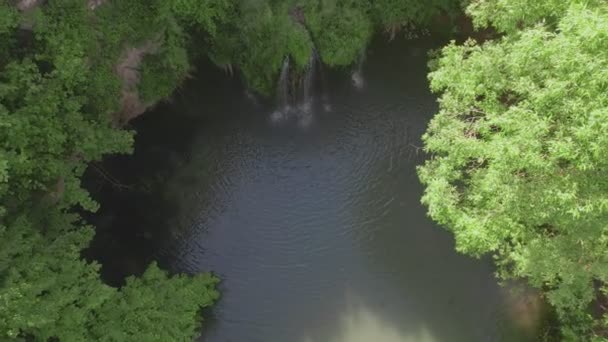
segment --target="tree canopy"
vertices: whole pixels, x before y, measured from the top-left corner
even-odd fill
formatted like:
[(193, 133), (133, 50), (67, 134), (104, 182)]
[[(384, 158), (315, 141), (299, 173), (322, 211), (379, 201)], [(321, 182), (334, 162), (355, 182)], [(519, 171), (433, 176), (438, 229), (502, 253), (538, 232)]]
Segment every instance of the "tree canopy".
[(302, 71), (306, 66), (315, 48), (324, 64), (335, 67), (345, 67), (357, 62), (370, 40), (373, 33), (377, 31), (411, 29), (415, 26), (428, 26), (434, 17), (446, 13), (458, 13), (460, 0), (435, 0), (422, 3), (418, 1), (383, 1), (325, 0), (246, 0), (234, 5), (232, 12), (219, 21), (217, 35), (206, 40), (210, 47), (208, 54), (216, 64), (240, 69), (248, 86), (265, 95), (271, 94), (285, 58), (290, 58), (296, 69)]
[[(450, 43), (432, 64), (430, 78), (432, 90), (440, 94), (440, 111), (432, 120), (424, 137), (425, 149), (432, 156), (419, 170), (420, 178), (426, 187), (423, 201), (428, 207), (429, 215), (454, 233), (458, 251), (476, 256), (488, 253), (495, 255), (501, 278), (526, 278), (531, 285), (542, 289), (564, 323), (563, 339), (575, 341), (605, 337), (606, 317), (591, 310), (592, 304), (604, 302), (608, 275), (608, 181), (606, 177), (608, 148), (608, 7), (600, 4), (558, 1), (525, 2), (524, 1), (475, 1), (468, 9), (478, 23), (488, 22), (509, 33), (499, 39), (482, 43), (470, 40), (461, 45)], [(523, 24), (529, 27), (510, 33), (514, 28)]]
[[(104, 284), (99, 277), (99, 264), (81, 259), (80, 252), (93, 237), (93, 230), (74, 213), (74, 209), (95, 210), (97, 205), (82, 187), (80, 179), (88, 163), (110, 153), (125, 153), (131, 150), (133, 135), (130, 131), (116, 129), (113, 117), (119, 106), (121, 81), (113, 69), (126, 45), (136, 45), (154, 39), (164, 41), (159, 54), (170, 56), (179, 55), (185, 44), (179, 28), (172, 24), (180, 20), (193, 20), (212, 31), (211, 19), (200, 13), (193, 18), (186, 15), (188, 6), (199, 2), (189, 1), (170, 3), (163, 1), (112, 1), (93, 12), (84, 1), (74, 0), (52, 1), (26, 12), (21, 12), (4, 0), (0, 4), (0, 230), (0, 339), (21, 339), (73, 341), (192, 340), (200, 323), (197, 314), (201, 308), (212, 304), (219, 297), (214, 285), (219, 281), (209, 273), (192, 277), (170, 276), (152, 264), (141, 278), (130, 278), (120, 290)], [(165, 58), (166, 66), (175, 59)]]
[[(129, 277), (121, 288), (109, 287), (99, 277), (100, 265), (80, 258), (95, 232), (76, 212), (97, 209), (97, 204), (80, 184), (88, 163), (114, 153), (130, 153), (134, 133), (120, 128), (124, 121), (118, 114), (124, 92), (133, 92), (145, 106), (167, 98), (188, 74), (193, 60), (203, 55), (227, 70), (238, 69), (249, 87), (263, 94), (271, 94), (285, 58), (301, 72), (316, 51), (325, 65), (345, 68), (357, 60), (375, 31), (397, 31), (428, 24), (436, 17), (457, 12), (460, 0), (407, 1), (299, 0), (125, 0), (99, 1), (69, 0), (40, 2), (27, 12), (16, 9), (14, 1), (0, 0), (0, 339), (132, 341), (192, 340), (201, 322), (199, 311), (218, 299), (217, 278), (207, 272), (196, 276), (170, 275), (153, 263), (141, 277)], [(608, 8), (603, 0), (470, 0), (466, 10), (477, 26), (496, 30), (496, 40), (448, 44), (432, 63), (431, 88), (440, 95), (440, 110), (430, 124), (423, 141), (431, 157), (418, 171), (426, 189), (423, 199), (431, 217), (454, 232), (458, 251), (476, 256), (494, 254), (501, 278), (523, 278), (542, 290), (564, 323), (562, 331), (564, 340), (605, 340), (608, 329), (607, 301), (608, 183), (603, 174), (608, 166)], [(126, 81), (116, 69), (130, 58), (139, 61), (132, 80)]]

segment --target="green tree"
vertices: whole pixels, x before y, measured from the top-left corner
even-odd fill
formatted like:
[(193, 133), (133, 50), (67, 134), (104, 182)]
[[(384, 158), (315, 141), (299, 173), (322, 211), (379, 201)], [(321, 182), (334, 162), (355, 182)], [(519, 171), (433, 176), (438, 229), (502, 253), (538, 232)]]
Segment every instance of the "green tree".
[(414, 25), (428, 25), (433, 17), (446, 13), (459, 13), (460, 0), (435, 0), (428, 2), (383, 0), (379, 1), (327, 0), (244, 0), (233, 6), (233, 11), (219, 18), (216, 30), (217, 34), (207, 39), (209, 45), (208, 54), (213, 62), (230, 70), (239, 68), (249, 87), (265, 95), (272, 95), (283, 61), (288, 57), (297, 71), (303, 71), (311, 56), (313, 49), (318, 52), (324, 64), (334, 67), (345, 67), (357, 62), (375, 31), (406, 27), (410, 28)]
[(331, 66), (347, 66), (356, 61), (367, 46), (373, 32), (373, 25), (368, 12), (369, 4), (365, 2), (341, 1), (315, 1), (307, 6), (306, 22), (307, 26), (311, 31), (317, 48), (324, 63)]
[[(76, 341), (191, 340), (198, 332), (200, 309), (213, 303), (218, 296), (215, 286), (218, 280), (210, 274), (170, 277), (153, 264), (141, 278), (130, 278), (124, 287), (118, 289), (105, 285), (99, 277), (99, 265), (82, 260), (80, 253), (93, 236), (93, 231), (73, 212), (76, 207), (94, 211), (97, 205), (79, 183), (88, 162), (101, 159), (105, 154), (130, 152), (133, 133), (113, 127), (112, 115), (118, 108), (122, 80), (112, 71), (125, 47), (160, 39), (164, 46), (158, 53), (164, 67), (179, 71), (186, 69), (183, 53), (187, 38), (172, 7), (166, 1), (111, 1), (92, 12), (82, 0), (50, 1), (26, 14), (20, 14), (6, 1), (0, 1), (0, 135), (0, 340), (17, 339)], [(209, 23), (201, 12), (195, 19), (203, 31)], [(179, 14), (188, 12), (181, 7)]]
[(79, 225), (76, 215), (67, 215), (62, 211), (45, 209), (41, 213), (30, 212), (30, 216), (21, 215), (4, 226), (0, 227), (0, 273), (3, 283), (0, 293), (0, 339), (26, 337), (41, 341), (52, 339), (64, 341), (190, 341), (198, 335), (201, 321), (200, 309), (211, 305), (219, 296), (215, 289), (218, 279), (207, 273), (189, 277), (181, 275), (170, 277), (153, 263), (141, 277), (130, 277), (122, 288), (116, 289), (102, 283), (98, 276), (99, 264), (86, 262), (80, 258), (80, 250), (87, 246), (93, 235), (93, 228)]
[(269, 95), (273, 93), (280, 70), (285, 58), (289, 58), (295, 70), (302, 71), (307, 64), (312, 53), (313, 45), (309, 34), (304, 27), (290, 16), (290, 11), (289, 1), (255, 1), (247, 0), (239, 3), (232, 15), (225, 18), (217, 35), (209, 40), (209, 49), (207, 53), (214, 63), (229, 70), (238, 68), (242, 73), (245, 83), (252, 89), (264, 95)]
[(180, 275), (171, 278), (153, 262), (141, 277), (128, 277), (126, 285), (111, 298), (105, 302), (94, 312), (95, 320), (91, 326), (91, 334), (89, 340), (102, 341), (132, 341), (136, 340), (147, 341), (191, 341), (198, 335), (202, 321), (200, 314), (200, 309), (211, 305), (218, 299), (219, 293), (214, 289), (219, 279), (207, 273), (198, 274), (192, 277)]
[(86, 246), (94, 234), (91, 228), (74, 229), (73, 224), (74, 217), (55, 211), (30, 215), (40, 217), (35, 219), (22, 215), (8, 222), (8, 226), (0, 226), (0, 273), (2, 277), (2, 288), (0, 288), (0, 339), (24, 337), (31, 337), (38, 341), (46, 341), (52, 338), (58, 338), (62, 341), (71, 341), (86, 340), (86, 328), (92, 317), (93, 310), (114, 295), (114, 290), (99, 281), (98, 265), (89, 263), (80, 258), (80, 250)]
[(554, 28), (572, 4), (595, 7), (603, 2), (602, 0), (538, 0), (534, 1), (518, 0), (472, 0), (467, 9), (467, 12), (474, 20), (475, 25), (479, 27), (486, 27), (491, 26), (502, 32), (516, 33), (525, 27), (533, 26), (538, 23), (542, 22), (552, 28)]
[(429, 215), (454, 233), (458, 251), (475, 256), (490, 253), (495, 255), (501, 278), (526, 278), (531, 285), (542, 289), (564, 323), (563, 334), (565, 340), (589, 340), (594, 331), (600, 333), (606, 327), (590, 310), (590, 303), (603, 297), (608, 279), (608, 181), (604, 173), (608, 166), (608, 98), (607, 88), (608, 66), (608, 12), (605, 6), (591, 7), (572, 5), (564, 13), (555, 31), (549, 26), (536, 26), (482, 45), (470, 41), (460, 46), (453, 43), (444, 48), (433, 65), (434, 71), (430, 74), (431, 88), (440, 95), (440, 111), (432, 120), (424, 137), (425, 149), (432, 156), (419, 170), (420, 179), (426, 187), (423, 201), (428, 207)]

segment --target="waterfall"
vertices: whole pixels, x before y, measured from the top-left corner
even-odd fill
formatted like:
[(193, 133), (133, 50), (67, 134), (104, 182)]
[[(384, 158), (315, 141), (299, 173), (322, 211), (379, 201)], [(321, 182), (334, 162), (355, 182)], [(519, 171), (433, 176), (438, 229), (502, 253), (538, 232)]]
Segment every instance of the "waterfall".
[(310, 112), (313, 104), (313, 92), (315, 84), (315, 79), (318, 56), (317, 52), (313, 49), (307, 65), (305, 71), (302, 81), (301, 87), (302, 91), (302, 98), (299, 100), (301, 101), (299, 107), (302, 111), (306, 112)]
[(353, 71), (351, 75), (351, 78), (353, 82), (353, 84), (357, 89), (361, 89), (364, 87), (365, 83), (362, 71), (366, 56), (364, 51), (363, 50), (360, 54), (356, 67)]
[(276, 110), (272, 113), (270, 117), (271, 121), (276, 122), (281, 121), (286, 118), (291, 109), (290, 104), (289, 74), (290, 66), (289, 58), (285, 56), (281, 70), (277, 86), (277, 91), (276, 98), (277, 106)]
[[(309, 126), (313, 119), (313, 110), (315, 107), (317, 91), (317, 73), (321, 72), (321, 81), (323, 85), (322, 93), (325, 91), (325, 81), (322, 72), (322, 67), (317, 51), (313, 48), (307, 64), (301, 72), (294, 72), (289, 57), (285, 57), (281, 70), (278, 81), (276, 93), (276, 109), (271, 115), (270, 119), (274, 122), (282, 121), (286, 119), (295, 118), (301, 126)], [(327, 103), (327, 96), (322, 96), (323, 105), (326, 111), (329, 111), (330, 107)]]
[[(318, 65), (319, 74), (320, 82), (320, 91), (322, 107), (325, 112), (330, 112), (332, 109), (331, 105), (329, 101), (328, 90), (328, 86), (326, 77), (325, 73), (325, 69), (323, 64), (319, 62)], [(317, 58), (319, 58), (318, 56), (317, 54)]]
[(289, 75), (290, 65), (289, 57), (285, 57), (282, 67), (278, 83), (277, 92), (277, 102), (280, 111), (289, 111), (290, 107)]

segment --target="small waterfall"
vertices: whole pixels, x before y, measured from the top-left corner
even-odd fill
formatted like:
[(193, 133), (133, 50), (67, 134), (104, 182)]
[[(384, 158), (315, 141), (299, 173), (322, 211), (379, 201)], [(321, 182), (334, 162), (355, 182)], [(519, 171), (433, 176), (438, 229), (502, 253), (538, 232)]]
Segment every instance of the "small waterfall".
[(277, 101), (280, 110), (284, 111), (288, 111), (290, 106), (289, 76), (290, 64), (289, 57), (286, 57), (283, 63), (278, 83), (277, 94)]
[(313, 92), (315, 84), (316, 66), (317, 66), (318, 56), (317, 52), (313, 49), (307, 65), (305, 71), (302, 81), (301, 87), (302, 91), (302, 98), (299, 100), (301, 101), (299, 107), (302, 111), (306, 112), (310, 112), (311, 108), (313, 104)]
[[(322, 67), (320, 61), (317, 51), (313, 48), (308, 62), (304, 69), (300, 72), (295, 72), (291, 66), (290, 60), (287, 56), (283, 63), (277, 85), (276, 104), (276, 109), (271, 115), (271, 121), (276, 122), (281, 121), (292, 117), (297, 119), (298, 123), (302, 126), (307, 126), (312, 123), (313, 115), (313, 109), (315, 106), (315, 97), (317, 93), (317, 74)], [(323, 97), (324, 108), (328, 111), (329, 106), (326, 102), (326, 97)], [(323, 86), (325, 86), (324, 76), (321, 74)]]
[(356, 67), (353, 71), (351, 75), (351, 78), (353, 82), (353, 85), (358, 89), (362, 89), (365, 85), (365, 83), (363, 75), (363, 65), (365, 61), (366, 55), (365, 56), (365, 51), (362, 51), (358, 60)]
[(320, 78), (320, 91), (321, 97), (322, 107), (325, 112), (331, 112), (332, 108), (329, 100), (328, 91), (328, 87), (324, 66), (322, 63), (318, 63), (318, 66)]
[(290, 58), (286, 57), (283, 62), (277, 86), (276, 103), (277, 101), (277, 109), (271, 114), (270, 119), (274, 122), (282, 121), (287, 115), (291, 111), (290, 102), (290, 93), (289, 89), (290, 85), (289, 75), (290, 65), (289, 59)]

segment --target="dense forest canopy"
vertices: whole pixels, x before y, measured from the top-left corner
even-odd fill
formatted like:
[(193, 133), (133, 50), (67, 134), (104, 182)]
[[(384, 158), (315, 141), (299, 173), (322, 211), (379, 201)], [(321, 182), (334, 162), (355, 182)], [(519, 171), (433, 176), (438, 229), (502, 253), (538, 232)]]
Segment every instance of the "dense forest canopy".
[(603, 174), (608, 154), (607, 126), (608, 10), (602, 0), (471, 0), (377, 0), (236, 0), (66, 0), (26, 1), (0, 0), (0, 339), (133, 341), (188, 341), (198, 334), (201, 308), (211, 305), (220, 296), (215, 287), (219, 280), (211, 274), (170, 276), (153, 263), (142, 276), (128, 278), (121, 288), (108, 287), (99, 277), (99, 264), (82, 259), (80, 254), (93, 237), (95, 231), (76, 213), (82, 210), (95, 211), (98, 205), (82, 187), (81, 178), (89, 162), (101, 159), (106, 154), (131, 152), (134, 133), (121, 128), (133, 116), (170, 95), (188, 75), (196, 58), (207, 57), (224, 70), (238, 70), (247, 86), (261, 94), (272, 94), (284, 60), (302, 72), (316, 52), (325, 65), (341, 68), (355, 63), (375, 32), (385, 32), (388, 38), (401, 32), (430, 26), (437, 17), (457, 19), (463, 8), (477, 26), (496, 32), (494, 40), (447, 45), (432, 62), (431, 86), (440, 96), (440, 111), (429, 126), (424, 145), (432, 157), (419, 171), (430, 216), (454, 232), (459, 251), (473, 255), (494, 254), (503, 278), (523, 278), (544, 291), (563, 323), (563, 340), (599, 340), (606, 337), (608, 321), (605, 311), (608, 270), (606, 266), (608, 186)]
[(594, 335), (605, 337), (608, 318), (605, 307), (608, 276), (608, 180), (606, 176), (608, 149), (608, 8), (598, 2), (541, 1), (537, 2), (499, 1), (494, 9), (489, 2), (479, 2), (468, 8), (474, 20), (481, 25), (491, 24), (509, 33), (498, 40), (479, 44), (471, 40), (462, 45), (451, 44), (443, 49), (430, 76), (432, 89), (440, 94), (440, 111), (432, 121), (425, 137), (425, 147), (433, 156), (419, 171), (426, 190), (423, 201), (428, 205), (430, 216), (454, 232), (458, 251), (477, 256), (490, 253), (495, 255), (501, 278), (526, 278), (531, 285), (543, 290), (549, 303), (553, 305), (563, 323), (562, 331), (564, 340), (578, 341)]

